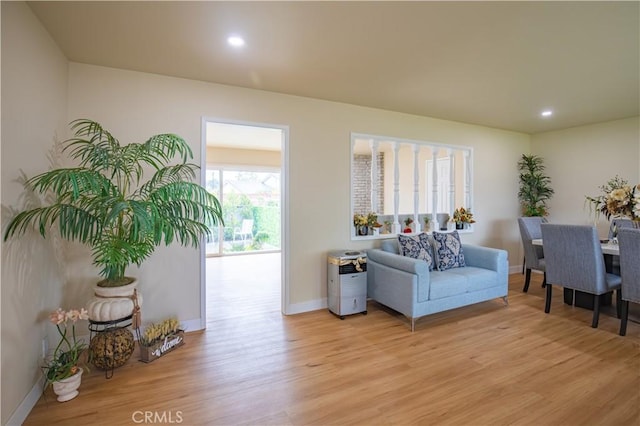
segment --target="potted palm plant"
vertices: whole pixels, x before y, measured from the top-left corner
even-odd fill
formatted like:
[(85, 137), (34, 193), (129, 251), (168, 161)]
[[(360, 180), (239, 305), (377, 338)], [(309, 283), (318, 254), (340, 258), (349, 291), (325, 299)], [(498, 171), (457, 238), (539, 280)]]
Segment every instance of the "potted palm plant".
[(526, 217), (535, 216), (546, 216), (548, 212), (546, 203), (555, 192), (551, 187), (551, 179), (544, 174), (545, 167), (541, 157), (534, 155), (529, 155), (523, 154), (518, 163), (519, 177), (520, 185), (518, 195), (522, 209), (522, 215)]
[[(52, 169), (27, 180), (26, 184), (37, 194), (51, 194), (44, 206), (22, 211), (12, 218), (7, 226), (4, 239), (24, 234), (29, 227), (35, 226), (43, 237), (56, 226), (64, 239), (86, 243), (92, 250), (93, 264), (100, 268), (101, 281), (96, 284), (96, 295), (105, 300), (92, 300), (87, 307), (90, 320), (109, 321), (129, 315), (141, 300), (131, 300), (136, 280), (124, 274), (130, 264), (139, 265), (152, 254), (156, 247), (176, 241), (183, 245), (198, 247), (202, 235), (210, 232), (209, 227), (223, 222), (221, 206), (218, 200), (203, 187), (193, 182), (198, 165), (188, 162), (194, 155), (185, 140), (175, 134), (161, 134), (153, 136), (145, 142), (123, 145), (96, 121), (81, 119), (70, 123), (75, 136), (61, 143), (63, 150), (79, 163), (77, 167)], [(144, 179), (146, 172), (151, 172), (148, 179)]]

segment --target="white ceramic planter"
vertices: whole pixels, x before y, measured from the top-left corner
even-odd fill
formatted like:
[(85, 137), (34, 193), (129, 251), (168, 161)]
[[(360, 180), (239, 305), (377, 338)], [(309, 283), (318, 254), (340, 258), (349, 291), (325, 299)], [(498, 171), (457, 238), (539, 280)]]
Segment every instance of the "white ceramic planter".
[(57, 400), (60, 402), (65, 402), (70, 400), (74, 398), (79, 394), (78, 389), (81, 383), (81, 377), (83, 372), (83, 368), (79, 368), (78, 372), (72, 376), (52, 383), (54, 393), (58, 396)]
[[(87, 309), (90, 320), (100, 322), (112, 321), (127, 317), (132, 314), (134, 306), (134, 302), (132, 297), (139, 281), (135, 280), (130, 284), (118, 287), (104, 287), (94, 286), (94, 292), (95, 296), (90, 299), (87, 305)], [(143, 301), (141, 293), (137, 291), (137, 298), (138, 306), (142, 306)]]

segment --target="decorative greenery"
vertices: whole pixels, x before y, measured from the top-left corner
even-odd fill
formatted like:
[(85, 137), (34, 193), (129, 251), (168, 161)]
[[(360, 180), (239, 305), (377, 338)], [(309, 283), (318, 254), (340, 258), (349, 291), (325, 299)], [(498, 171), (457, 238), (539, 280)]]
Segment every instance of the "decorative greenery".
[(377, 221), (378, 216), (376, 213), (370, 212), (367, 216), (367, 225), (375, 228), (379, 228), (383, 225)]
[(404, 220), (405, 226), (409, 227), (413, 222), (413, 219), (410, 217), (408, 217)]
[[(54, 199), (49, 205), (24, 211), (15, 216), (8, 225), (4, 239), (25, 233), (29, 226), (36, 226), (44, 238), (47, 230), (57, 224), (62, 237), (89, 245), (92, 249), (93, 264), (101, 268), (100, 275), (105, 278), (99, 285), (106, 286), (122, 285), (132, 281), (124, 276), (126, 268), (133, 263), (140, 265), (163, 241), (167, 246), (175, 240), (186, 246), (198, 247), (201, 235), (210, 233), (210, 228), (223, 221), (221, 208), (217, 198), (192, 181), (199, 166), (186, 162), (194, 156), (185, 140), (175, 134), (162, 134), (150, 137), (146, 142), (123, 145), (97, 122), (80, 118), (70, 124), (76, 136), (63, 142), (63, 151), (69, 151), (71, 158), (79, 161), (79, 167), (54, 169), (29, 179), (26, 184), (42, 195), (53, 192)], [(150, 180), (143, 181), (144, 168), (154, 169)], [(178, 156), (180, 161), (169, 165)]]
[(140, 344), (144, 346), (150, 346), (160, 341), (163, 341), (167, 337), (176, 333), (180, 328), (180, 324), (177, 318), (173, 317), (165, 320), (157, 324), (151, 324), (145, 328), (144, 332), (140, 340)]
[(555, 192), (550, 186), (551, 182), (550, 178), (544, 174), (545, 167), (542, 158), (535, 155), (529, 155), (523, 154), (518, 164), (520, 186), (518, 194), (518, 198), (521, 203), (522, 212), (523, 216), (544, 216), (548, 215), (547, 207), (546, 203)]
[(594, 209), (596, 217), (601, 213), (609, 220), (612, 217), (625, 217), (636, 221), (640, 221), (640, 184), (631, 187), (626, 180), (617, 175), (605, 184), (599, 187), (602, 194), (594, 197), (586, 196), (586, 201), (589, 203), (590, 209)]
[(470, 209), (465, 209), (464, 207), (460, 207), (454, 211), (452, 221), (456, 223), (473, 223), (477, 222), (473, 219), (473, 215)]
[[(78, 320), (84, 320), (88, 319), (88, 314), (86, 309), (64, 311), (59, 308), (50, 314), (50, 321), (55, 324), (61, 338), (55, 349), (51, 358), (42, 368), (45, 376), (45, 387), (49, 384), (66, 378), (76, 374), (79, 368), (80, 358), (87, 346), (83, 341), (76, 340), (75, 325)], [(68, 322), (71, 322), (71, 336), (68, 336)]]

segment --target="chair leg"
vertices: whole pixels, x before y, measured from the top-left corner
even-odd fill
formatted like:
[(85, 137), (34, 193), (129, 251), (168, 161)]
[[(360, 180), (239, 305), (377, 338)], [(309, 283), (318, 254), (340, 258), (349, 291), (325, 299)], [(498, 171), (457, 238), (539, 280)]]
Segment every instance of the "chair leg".
[(526, 260), (526, 258), (523, 258), (522, 270), (522, 274), (525, 274)]
[(551, 284), (547, 284), (546, 287), (546, 294), (545, 309), (545, 313), (549, 313), (550, 311), (551, 302), (552, 296), (552, 286)]
[(625, 336), (626, 334), (628, 315), (628, 300), (623, 300), (621, 306), (621, 319), (620, 328), (619, 332), (620, 336)]
[(600, 295), (594, 295), (594, 307), (593, 311), (592, 328), (597, 328), (598, 326), (599, 317), (600, 303)]
[(531, 269), (526, 269), (525, 283), (524, 285), (523, 292), (528, 292), (529, 284), (530, 286), (531, 273)]
[(622, 300), (621, 289), (617, 289), (616, 292), (616, 314), (618, 319), (621, 319), (622, 313)]
[(543, 275), (543, 279), (542, 286), (540, 287), (545, 288), (546, 286), (546, 272), (544, 272)]

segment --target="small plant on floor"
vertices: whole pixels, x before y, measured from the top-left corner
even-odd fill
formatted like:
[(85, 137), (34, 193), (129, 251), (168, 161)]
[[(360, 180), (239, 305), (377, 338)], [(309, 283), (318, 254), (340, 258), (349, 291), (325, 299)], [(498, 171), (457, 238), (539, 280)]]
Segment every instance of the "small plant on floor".
[[(80, 370), (80, 357), (87, 347), (87, 345), (76, 337), (75, 325), (78, 320), (84, 320), (88, 319), (88, 314), (86, 309), (64, 311), (60, 308), (50, 314), (50, 321), (55, 325), (60, 336), (60, 340), (56, 347), (50, 360), (43, 366), (43, 370), (45, 377), (45, 386), (72, 376)], [(70, 322), (71, 327), (67, 326)]]
[(167, 337), (171, 336), (180, 330), (180, 324), (177, 318), (173, 317), (156, 324), (151, 324), (147, 326), (140, 340), (140, 344), (144, 346), (151, 346), (156, 343), (163, 341)]

